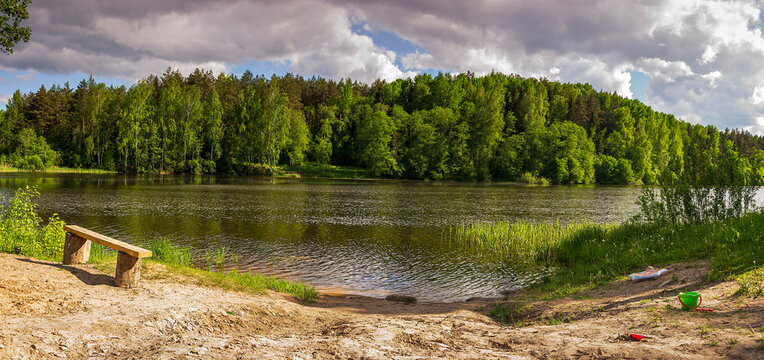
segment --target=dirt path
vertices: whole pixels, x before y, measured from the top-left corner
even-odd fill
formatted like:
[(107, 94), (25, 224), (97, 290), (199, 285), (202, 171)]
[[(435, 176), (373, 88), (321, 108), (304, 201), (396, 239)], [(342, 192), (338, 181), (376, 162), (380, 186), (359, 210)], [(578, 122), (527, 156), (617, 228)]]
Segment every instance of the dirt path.
[[(747, 359), (764, 358), (764, 300), (741, 299), (733, 295), (737, 288), (733, 282), (700, 285), (702, 271), (695, 267), (675, 269), (665, 279), (677, 274), (677, 281), (660, 286), (663, 281), (614, 284), (573, 299), (531, 302), (513, 313), (518, 327), (498, 323), (486, 314), (495, 304), (492, 300), (453, 304), (406, 304), (362, 297), (325, 294), (317, 304), (305, 306), (279, 294), (256, 296), (193, 285), (164, 276), (160, 265), (152, 265), (144, 270), (144, 280), (140, 289), (122, 289), (111, 286), (113, 279), (89, 265), (69, 266), (0, 253), (0, 359), (68, 358), (73, 359), (180, 359), (191, 358), (214, 359), (389, 359), (447, 358), (462, 359), (606, 358), (736, 358)], [(704, 305), (716, 309), (712, 314), (688, 313), (678, 310), (674, 294), (683, 289), (700, 289), (704, 296)], [(645, 342), (630, 342), (622, 336), (630, 333), (646, 334), (654, 337)], [(515, 294), (509, 303), (513, 303), (523, 294)]]

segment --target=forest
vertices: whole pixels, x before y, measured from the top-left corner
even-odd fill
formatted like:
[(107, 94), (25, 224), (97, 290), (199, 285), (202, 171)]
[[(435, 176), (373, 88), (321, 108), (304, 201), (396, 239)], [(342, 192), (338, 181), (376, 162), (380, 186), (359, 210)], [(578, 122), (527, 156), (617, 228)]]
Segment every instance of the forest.
[(672, 115), (658, 112), (639, 101), (594, 89), (590, 84), (574, 84), (495, 73), (477, 77), (473, 73), (424, 75), (388, 82), (361, 83), (347, 79), (338, 81), (317, 77), (307, 79), (293, 74), (268, 78), (246, 72), (240, 77), (197, 70), (186, 77), (170, 68), (160, 76), (151, 75), (128, 88), (104, 85), (91, 78), (82, 80), (73, 90), (68, 83), (24, 94), (17, 90), (0, 116), (0, 163), (24, 169), (41, 170), (54, 165), (78, 168), (94, 168), (129, 173), (254, 174), (279, 166), (296, 166), (306, 162), (361, 167), (373, 177), (440, 180), (515, 181), (530, 183), (581, 184), (639, 184), (764, 185), (764, 137), (737, 130), (723, 130), (685, 122)]

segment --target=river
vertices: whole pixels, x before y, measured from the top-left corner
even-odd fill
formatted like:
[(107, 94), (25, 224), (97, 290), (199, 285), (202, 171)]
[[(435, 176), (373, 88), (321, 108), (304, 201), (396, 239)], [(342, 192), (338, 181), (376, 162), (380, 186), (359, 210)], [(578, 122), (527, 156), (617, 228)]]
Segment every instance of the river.
[(508, 263), (487, 260), (442, 240), (443, 233), (449, 226), (484, 221), (513, 220), (570, 222), (574, 221), (615, 222), (626, 219), (637, 212), (635, 202), (642, 188), (625, 186), (528, 186), (513, 184), (488, 184), (369, 180), (271, 179), (252, 177), (82, 175), (49, 174), (2, 174), (0, 178), (0, 190), (8, 197), (16, 187), (35, 185), (40, 189), (39, 212), (46, 217), (57, 212), (67, 223), (76, 224), (130, 243), (144, 245), (157, 237), (167, 237), (177, 244), (190, 247), (197, 256), (224, 246), (239, 257), (237, 263), (227, 266), (241, 270), (252, 270), (309, 282), (320, 289), (330, 289), (376, 296), (398, 293), (433, 301), (458, 301), (477, 296), (498, 296), (503, 291), (524, 286), (544, 275), (548, 269), (519, 269)]

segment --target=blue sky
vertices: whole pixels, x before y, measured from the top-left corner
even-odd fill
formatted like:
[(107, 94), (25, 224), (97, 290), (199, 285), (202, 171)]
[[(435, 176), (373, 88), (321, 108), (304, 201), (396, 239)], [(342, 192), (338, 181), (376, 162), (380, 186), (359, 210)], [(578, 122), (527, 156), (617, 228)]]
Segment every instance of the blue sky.
[(571, 0), (439, 2), (437, 7), (424, 0), (374, 2), (319, 0), (250, 1), (226, 0), (215, 2), (197, 0), (148, 2), (111, 2), (35, 0), (29, 7), (32, 40), (17, 47), (13, 55), (3, 55), (0, 65), (0, 105), (18, 88), (23, 92), (36, 91), (42, 85), (69, 83), (72, 88), (90, 75), (110, 85), (128, 85), (151, 74), (161, 74), (169, 66), (188, 74), (196, 67), (239, 75), (247, 70), (268, 76), (290, 72), (309, 77), (316, 75), (338, 79), (349, 77), (359, 81), (392, 80), (426, 73), (471, 71), (480, 75), (494, 71), (546, 78), (557, 81), (589, 83), (595, 88), (637, 98), (659, 111), (672, 113), (689, 122), (715, 125), (720, 128), (740, 128), (764, 134), (764, 68), (760, 64), (764, 54), (764, 38), (762, 34), (762, 3), (754, 0), (719, 1), (709, 0), (647, 2), (619, 0), (588, 0), (585, 7)]

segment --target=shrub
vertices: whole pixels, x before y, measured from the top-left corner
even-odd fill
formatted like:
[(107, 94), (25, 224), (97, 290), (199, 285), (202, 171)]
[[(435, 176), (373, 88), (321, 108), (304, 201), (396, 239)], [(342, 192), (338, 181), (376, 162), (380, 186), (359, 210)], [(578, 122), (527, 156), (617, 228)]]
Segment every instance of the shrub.
[(18, 143), (17, 151), (10, 155), (11, 164), (16, 167), (22, 169), (36, 171), (40, 171), (55, 165), (59, 162), (60, 155), (55, 151), (51, 149), (42, 136), (38, 137), (32, 129), (23, 129), (18, 136)]
[(39, 194), (36, 188), (28, 187), (17, 189), (14, 197), (7, 201), (1, 198), (2, 204), (0, 208), (0, 251), (49, 260), (60, 260), (63, 255), (63, 248), (65, 237), (65, 233), (63, 229), (64, 223), (56, 214), (50, 217), (48, 224), (42, 226), (42, 220), (37, 213), (35, 199)]

